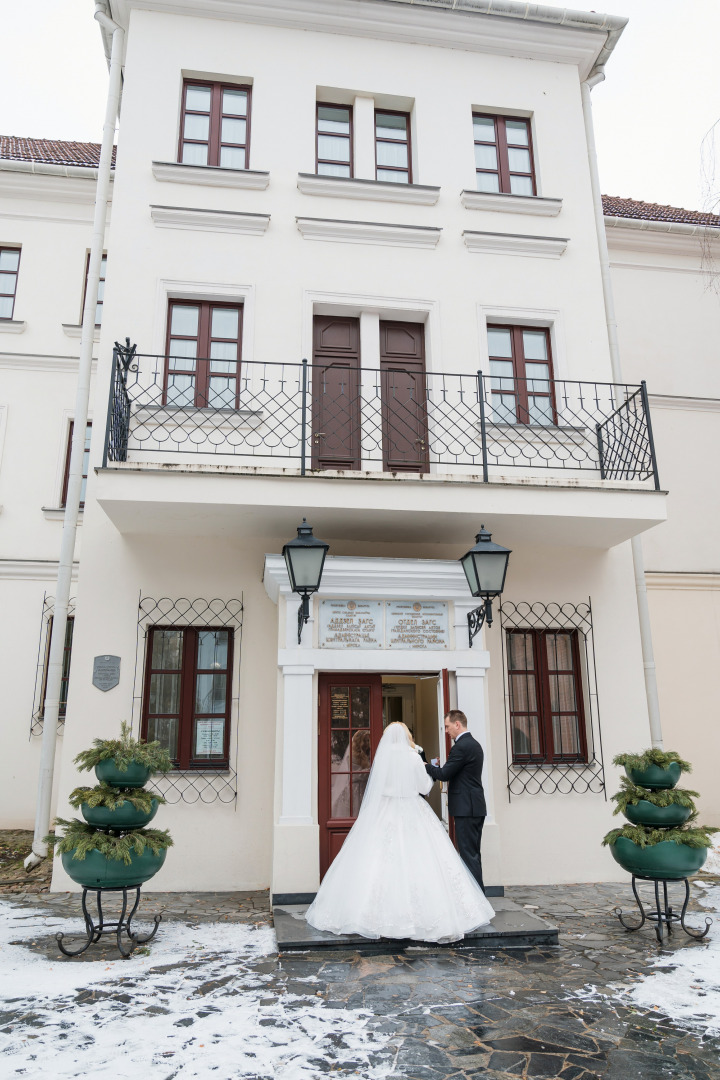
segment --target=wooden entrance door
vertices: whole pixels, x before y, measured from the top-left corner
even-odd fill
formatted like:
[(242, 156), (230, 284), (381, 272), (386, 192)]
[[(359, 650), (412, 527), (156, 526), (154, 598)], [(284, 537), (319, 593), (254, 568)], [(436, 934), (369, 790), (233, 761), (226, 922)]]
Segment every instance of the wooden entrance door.
[(319, 776), (318, 793), (320, 836), (320, 870), (322, 878), (340, 849), (357, 816), (374, 754), (383, 732), (382, 709), (382, 677), (378, 674), (320, 674), (319, 679)]
[(380, 349), (383, 438), (383, 461), (385, 471), (427, 472), (429, 457), (425, 377), (424, 325), (412, 323), (380, 321)]
[(360, 468), (360, 355), (359, 318), (314, 316), (314, 333), (312, 392), (312, 468), (317, 469), (339, 469), (356, 470)]

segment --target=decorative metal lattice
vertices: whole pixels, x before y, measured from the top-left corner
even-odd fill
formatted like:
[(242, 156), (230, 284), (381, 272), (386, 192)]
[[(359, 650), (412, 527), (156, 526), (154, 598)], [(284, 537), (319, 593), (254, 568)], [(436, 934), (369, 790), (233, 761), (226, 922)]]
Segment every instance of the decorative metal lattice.
[[(143, 677), (148, 630), (154, 626), (228, 627), (235, 631), (233, 686), (239, 687), (237, 675), (239, 668), (243, 619), (243, 599), (224, 599), (153, 598), (139, 595), (135, 676), (133, 694), (133, 729), (139, 731), (141, 726)], [(235, 762), (227, 769), (174, 770), (163, 776), (155, 776), (150, 787), (163, 795), (170, 804), (231, 803), (237, 800), (238, 698), (235, 694), (231, 700), (230, 759)]]
[(370, 369), (343, 369), (321, 364), (244, 361), (227, 388), (204, 390), (174, 382), (172, 357), (137, 353), (129, 344), (115, 347), (104, 463), (151, 463), (171, 460), (216, 463), (223, 457), (240, 466), (256, 466), (261, 458), (283, 468), (361, 471), (380, 461), (384, 471), (396, 470), (471, 475), (487, 483), (506, 474), (508, 469), (550, 469), (559, 475), (593, 473), (598, 479), (659, 483), (645, 385), (489, 376), (479, 372), (457, 373)]
[[(591, 600), (586, 603), (533, 603), (504, 601), (500, 608), (503, 660), (506, 727), (506, 753), (508, 780), (508, 797), (523, 795), (585, 793), (606, 794), (599, 710)], [(506, 630), (578, 631), (581, 648), (581, 678), (585, 703), (587, 747), (587, 760), (542, 763), (513, 761)]]
[[(45, 593), (43, 597), (35, 683), (30, 728), (30, 736), (41, 736), (43, 729), (45, 690), (46, 686), (52, 621), (54, 612), (55, 598)], [(60, 713), (58, 723), (58, 732), (63, 733), (65, 718), (65, 702), (61, 701)], [(70, 598), (68, 606), (68, 618), (73, 619), (75, 614), (75, 598)], [(64, 678), (64, 686), (68, 680)]]

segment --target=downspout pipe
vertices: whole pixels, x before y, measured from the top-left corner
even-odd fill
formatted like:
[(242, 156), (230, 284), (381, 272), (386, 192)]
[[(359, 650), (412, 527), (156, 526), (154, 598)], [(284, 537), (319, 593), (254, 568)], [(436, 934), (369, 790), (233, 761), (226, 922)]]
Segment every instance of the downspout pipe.
[(49, 833), (62, 677), (63, 657), (82, 484), (83, 460), (90, 390), (93, 344), (99, 284), (111, 178), (112, 156), (121, 85), (124, 31), (108, 17), (102, 4), (96, 3), (95, 18), (112, 36), (108, 90), (98, 173), (87, 283), (83, 315), (67, 493), (58, 569), (49, 653), (34, 835), (31, 853), (24, 862), (26, 870), (32, 869), (49, 853), (44, 838)]
[[(617, 324), (610, 271), (610, 263), (602, 203), (592, 111), (591, 89), (605, 78), (603, 71), (599, 69), (581, 84), (582, 102), (601, 275), (608, 340), (613, 378), (616, 383), (624, 383), (618, 339)], [(651, 742), (653, 747), (663, 749), (663, 740), (655, 660), (653, 647), (642, 544), (640, 537), (635, 535), (631, 542), (648, 714)]]

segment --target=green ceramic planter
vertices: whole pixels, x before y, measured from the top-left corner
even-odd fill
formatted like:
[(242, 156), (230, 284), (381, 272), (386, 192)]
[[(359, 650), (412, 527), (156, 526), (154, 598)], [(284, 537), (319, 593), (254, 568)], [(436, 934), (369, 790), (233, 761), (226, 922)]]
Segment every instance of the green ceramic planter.
[(620, 836), (610, 848), (613, 858), (628, 872), (634, 875), (654, 879), (678, 879), (690, 876), (701, 868), (707, 857), (707, 848), (692, 848), (687, 845), (666, 841), (642, 848), (626, 837)]
[(114, 759), (106, 759), (95, 766), (96, 777), (101, 782), (106, 782), (113, 786), (121, 788), (139, 788), (144, 786), (152, 774), (152, 770), (139, 764), (131, 763), (124, 772), (117, 768)]
[(135, 808), (129, 801), (125, 801), (122, 805), (114, 809), (103, 806), (90, 807), (86, 802), (81, 805), (81, 811), (86, 823), (96, 827), (123, 830), (131, 830), (141, 828), (147, 825), (155, 816), (158, 806), (157, 800), (153, 798), (151, 811), (143, 811)]
[(142, 855), (131, 853), (131, 864), (127, 865), (121, 860), (111, 860), (97, 850), (89, 851), (83, 861), (74, 858), (74, 850), (61, 855), (63, 867), (72, 880), (84, 887), (93, 888), (119, 888), (140, 885), (154, 876), (160, 869), (165, 861), (166, 849), (155, 855), (147, 847)]
[(690, 808), (675, 804), (664, 807), (659, 807), (646, 800), (641, 800), (636, 804), (628, 804), (624, 812), (625, 816), (631, 823), (659, 827), (675, 826), (683, 824), (687, 821), (692, 812)]
[(644, 770), (625, 768), (626, 774), (633, 783), (639, 786), (652, 789), (658, 789), (673, 788), (679, 781), (681, 774), (680, 766), (675, 762), (671, 762), (667, 768), (662, 768), (653, 764)]

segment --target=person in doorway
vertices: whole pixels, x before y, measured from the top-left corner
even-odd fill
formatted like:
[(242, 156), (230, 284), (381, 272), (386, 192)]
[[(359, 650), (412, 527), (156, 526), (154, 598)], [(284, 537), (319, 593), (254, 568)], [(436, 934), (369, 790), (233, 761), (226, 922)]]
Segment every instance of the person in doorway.
[(495, 912), (455, 850), (440, 820), (422, 797), (433, 787), (406, 724), (395, 722), (388, 725), (378, 745), (358, 817), (323, 880), (305, 919), (314, 928), (339, 934), (355, 933), (371, 939), (386, 938), (438, 942), (454, 941), (492, 920)]
[(487, 811), (482, 779), (484, 753), (482, 747), (467, 729), (467, 717), (461, 710), (450, 710), (444, 718), (445, 733), (455, 741), (444, 766), (436, 764), (425, 764), (426, 771), (434, 781), (448, 781), (448, 810), (455, 823), (455, 835), (460, 856), (479, 886), (484, 891), (481, 857), (481, 842), (483, 827)]

